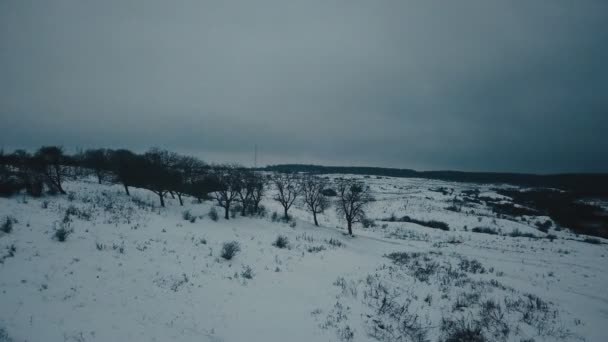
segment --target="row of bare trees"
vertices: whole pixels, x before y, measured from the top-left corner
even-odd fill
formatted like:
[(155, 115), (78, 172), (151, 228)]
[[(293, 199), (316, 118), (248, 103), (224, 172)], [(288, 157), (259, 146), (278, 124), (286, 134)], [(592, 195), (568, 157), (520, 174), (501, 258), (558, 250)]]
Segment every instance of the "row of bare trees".
[[(311, 175), (298, 176), (294, 174), (277, 174), (273, 179), (274, 186), (276, 187), (276, 194), (274, 199), (281, 204), (284, 210), (284, 218), (289, 219), (288, 211), (295, 202), (297, 198), (301, 196), (305, 207), (313, 216), (314, 224), (319, 225), (317, 215), (322, 213), (329, 208), (331, 202), (325, 194), (330, 183), (325, 179)], [(368, 203), (373, 200), (368, 186), (356, 179), (339, 179), (336, 183), (337, 192), (336, 210), (339, 216), (345, 220), (349, 234), (352, 235), (352, 228), (355, 223), (362, 222), (365, 218), (365, 209)]]
[(160, 149), (154, 148), (142, 154), (138, 154), (125, 149), (91, 149), (71, 155), (66, 155), (60, 147), (46, 146), (31, 154), (20, 149), (8, 155), (0, 152), (0, 195), (18, 191), (24, 189), (33, 196), (41, 196), (44, 187), (53, 192), (65, 194), (63, 184), (64, 180), (87, 174), (94, 175), (99, 183), (108, 182), (122, 185), (128, 196), (130, 187), (147, 189), (157, 195), (161, 206), (165, 206), (166, 196), (176, 197), (182, 206), (186, 195), (192, 197), (200, 202), (204, 199), (211, 199), (224, 210), (224, 219), (230, 219), (230, 212), (238, 207), (242, 216), (255, 215), (262, 209), (261, 203), (270, 184), (275, 189), (273, 199), (283, 207), (283, 219), (289, 220), (289, 211), (298, 199), (312, 215), (315, 225), (319, 225), (317, 216), (329, 208), (331, 202), (326, 195), (329, 188), (335, 186), (337, 198), (335, 202), (337, 212), (346, 222), (349, 234), (352, 234), (352, 225), (365, 219), (365, 207), (371, 200), (369, 188), (359, 181), (352, 179), (341, 179), (331, 185), (327, 179), (311, 175), (287, 174), (275, 174), (268, 176), (237, 165), (210, 165), (192, 156), (186, 156)]

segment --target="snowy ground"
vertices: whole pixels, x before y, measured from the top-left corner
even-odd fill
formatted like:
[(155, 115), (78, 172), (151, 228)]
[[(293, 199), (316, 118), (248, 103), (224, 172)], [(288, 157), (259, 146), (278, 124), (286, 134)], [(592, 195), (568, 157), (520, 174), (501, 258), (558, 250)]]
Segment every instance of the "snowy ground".
[[(0, 341), (424, 341), (441, 341), (460, 327), (479, 328), (489, 341), (605, 341), (608, 334), (608, 244), (587, 244), (566, 229), (550, 228), (551, 240), (534, 225), (547, 217), (499, 218), (483, 203), (465, 202), (455, 211), (445, 209), (465, 197), (464, 190), (479, 190), (478, 198), (489, 197), (509, 202), (494, 192), (493, 187), (413, 179), (362, 177), (372, 188), (376, 201), (369, 206), (368, 216), (377, 222), (374, 228), (355, 227), (356, 238), (346, 237), (332, 208), (320, 218), (321, 228), (313, 227), (311, 215), (297, 207), (290, 212), (296, 217), (296, 227), (267, 218), (238, 218), (213, 222), (207, 215), (213, 203), (198, 204), (188, 199), (184, 208), (170, 198), (165, 209), (158, 208), (155, 196), (144, 190), (134, 190), (128, 198), (120, 187), (81, 181), (65, 185), (71, 195), (36, 199), (26, 197), (0, 198), (0, 221), (9, 216), (16, 219), (11, 233), (0, 232)], [(242, 250), (230, 261), (219, 257), (223, 242), (238, 241)], [(450, 232), (398, 220), (405, 215), (418, 220), (447, 222)], [(52, 238), (71, 207), (66, 226), (74, 230), (64, 243)], [(289, 248), (281, 249), (271, 245), (279, 234), (289, 238)], [(500, 235), (471, 232), (474, 227), (491, 227)], [(514, 231), (535, 234), (537, 238), (507, 236)], [(264, 203), (270, 213), (280, 208), (269, 198)], [(193, 222), (183, 219), (185, 209), (198, 218)]]

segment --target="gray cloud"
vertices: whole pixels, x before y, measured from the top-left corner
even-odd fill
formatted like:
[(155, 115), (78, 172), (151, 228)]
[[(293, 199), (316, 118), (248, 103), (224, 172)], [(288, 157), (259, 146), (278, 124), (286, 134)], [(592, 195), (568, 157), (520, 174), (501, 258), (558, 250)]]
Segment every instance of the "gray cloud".
[(6, 148), (58, 144), (69, 148), (97, 146), (143, 148), (155, 146), (196, 154), (206, 159), (222, 161), (234, 159), (250, 165), (254, 143), (260, 145), (261, 163), (292, 162), (405, 167), (409, 168), (544, 172), (608, 171), (608, 139), (604, 138), (608, 127), (608, 65), (608, 2), (599, 0), (508, 1), (324, 1), (318, 0), (296, 1), (265, 0), (255, 1), (15, 1), (0, 2), (0, 116), (3, 128), (0, 145)]

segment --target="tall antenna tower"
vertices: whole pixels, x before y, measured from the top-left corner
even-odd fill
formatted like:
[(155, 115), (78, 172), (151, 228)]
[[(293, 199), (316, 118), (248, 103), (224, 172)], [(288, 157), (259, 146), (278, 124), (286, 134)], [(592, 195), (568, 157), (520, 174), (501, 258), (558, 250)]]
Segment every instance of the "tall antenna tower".
[(255, 144), (254, 147), (254, 169), (257, 169), (257, 144)]

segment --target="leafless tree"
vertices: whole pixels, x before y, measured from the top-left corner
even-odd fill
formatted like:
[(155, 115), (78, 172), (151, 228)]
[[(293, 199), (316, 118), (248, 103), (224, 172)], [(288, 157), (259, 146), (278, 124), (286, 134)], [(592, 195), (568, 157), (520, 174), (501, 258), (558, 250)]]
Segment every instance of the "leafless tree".
[(173, 191), (178, 188), (181, 183), (181, 175), (176, 170), (175, 166), (179, 159), (179, 155), (175, 153), (156, 148), (152, 148), (142, 156), (145, 162), (145, 170), (142, 170), (141, 179), (142, 180), (141, 185), (145, 188), (153, 192), (159, 196), (161, 206), (165, 207), (164, 197), (166, 193)]
[(253, 214), (256, 214), (260, 212), (260, 204), (264, 196), (266, 189), (267, 183), (265, 177), (259, 173), (254, 171), (252, 179), (252, 190), (250, 202), (251, 206), (250, 209)]
[(180, 182), (170, 191), (174, 191), (177, 194), (180, 205), (183, 206), (183, 196), (192, 193), (192, 189), (195, 185), (199, 181), (207, 176), (209, 167), (202, 161), (194, 157), (188, 156), (177, 156), (174, 165), (172, 166), (180, 175)]
[(238, 179), (239, 185), (237, 191), (238, 198), (241, 203), (241, 216), (246, 216), (247, 212), (251, 205), (251, 199), (253, 195), (253, 171), (242, 169), (238, 171)]
[(288, 211), (291, 207), (300, 193), (300, 187), (299, 180), (296, 174), (277, 174), (271, 179), (276, 188), (277, 192), (273, 199), (277, 201), (283, 206), (284, 212), (284, 219), (289, 220)]
[(109, 152), (105, 149), (89, 149), (77, 156), (79, 163), (82, 167), (87, 168), (93, 171), (97, 178), (100, 185), (110, 168), (109, 157)]
[(62, 183), (65, 178), (69, 176), (68, 165), (69, 164), (68, 157), (64, 153), (62, 147), (52, 146), (44, 146), (37, 151), (34, 157), (36, 168), (45, 178), (50, 187), (64, 194), (66, 193), (62, 186)]
[(361, 222), (365, 217), (365, 207), (372, 199), (369, 188), (362, 182), (355, 179), (343, 179), (338, 181), (337, 185), (338, 201), (337, 213), (344, 218), (347, 224), (348, 232), (352, 237), (352, 227), (354, 223)]
[(318, 226), (317, 214), (323, 213), (329, 206), (330, 202), (322, 193), (328, 183), (324, 179), (314, 176), (309, 175), (302, 178), (301, 185), (303, 198), (306, 208), (313, 214), (314, 224)]
[(225, 210), (225, 219), (229, 220), (230, 216), (229, 214), (231, 206), (235, 200), (237, 200), (241, 184), (237, 166), (232, 165), (216, 166), (215, 175), (219, 185), (219, 189), (214, 192), (213, 198), (216, 200), (217, 204)]

